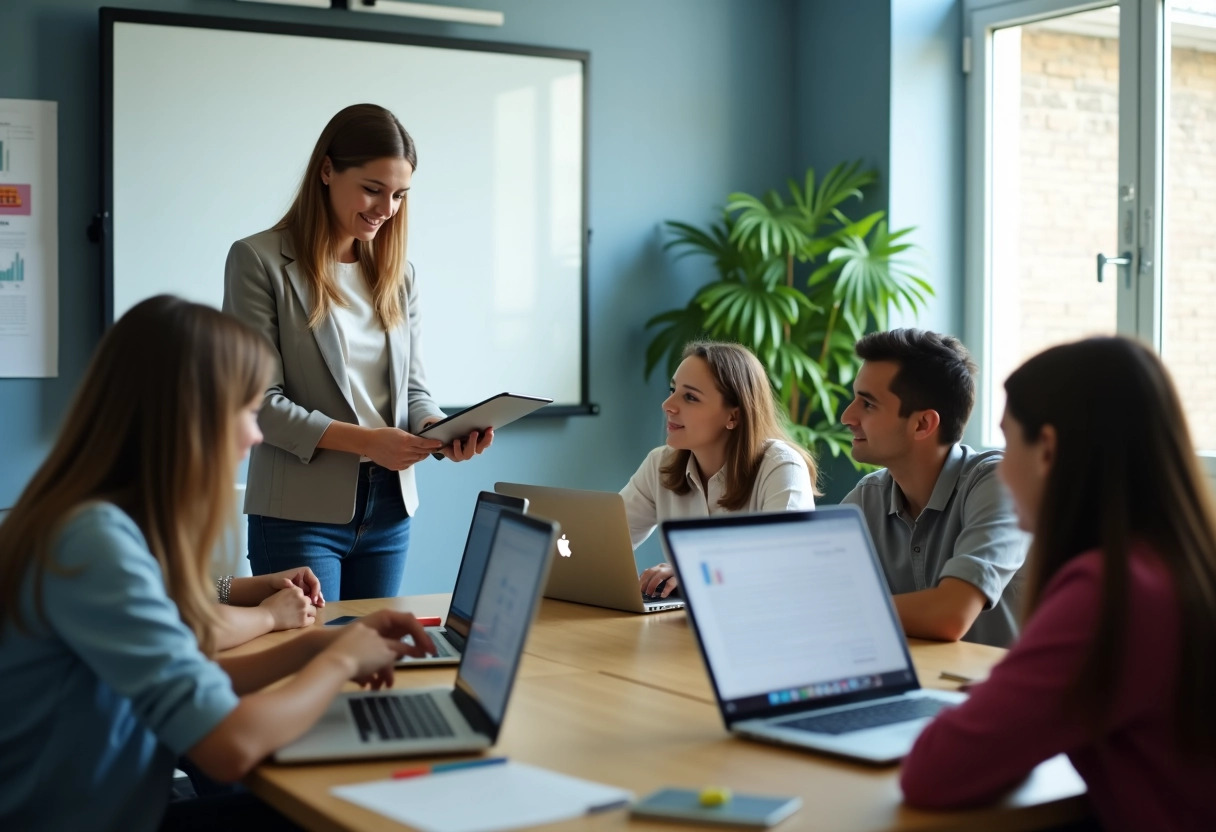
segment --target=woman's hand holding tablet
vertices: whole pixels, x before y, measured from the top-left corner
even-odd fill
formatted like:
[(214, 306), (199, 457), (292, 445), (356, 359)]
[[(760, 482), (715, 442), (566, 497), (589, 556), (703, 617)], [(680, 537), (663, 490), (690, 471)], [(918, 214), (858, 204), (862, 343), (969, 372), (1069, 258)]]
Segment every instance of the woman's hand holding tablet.
[(442, 441), (447, 446), (458, 440), (462, 440), (474, 432), (483, 433), (488, 429), (498, 429), (552, 402), (550, 398), (521, 395), (503, 392), (421, 429), (417, 435)]

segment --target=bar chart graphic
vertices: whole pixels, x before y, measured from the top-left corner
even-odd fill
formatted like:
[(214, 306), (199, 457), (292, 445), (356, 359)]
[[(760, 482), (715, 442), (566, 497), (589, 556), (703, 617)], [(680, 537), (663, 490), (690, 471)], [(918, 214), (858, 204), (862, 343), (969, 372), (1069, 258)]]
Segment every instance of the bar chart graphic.
[(25, 261), (21, 256), (20, 252), (15, 252), (11, 263), (4, 268), (0, 268), (0, 283), (20, 282), (24, 282), (24, 273)]

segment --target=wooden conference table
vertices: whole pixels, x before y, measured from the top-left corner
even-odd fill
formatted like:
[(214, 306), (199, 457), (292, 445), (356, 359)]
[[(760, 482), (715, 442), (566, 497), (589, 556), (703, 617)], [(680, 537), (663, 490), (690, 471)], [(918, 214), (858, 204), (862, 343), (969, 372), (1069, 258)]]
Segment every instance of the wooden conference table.
[[(1083, 782), (1062, 756), (1042, 764), (1026, 782), (997, 805), (978, 810), (946, 813), (918, 811), (902, 806), (896, 767), (874, 767), (732, 738), (724, 730), (697, 647), (683, 612), (636, 615), (546, 599), (531, 630), (495, 754), (633, 791), (639, 797), (665, 785), (693, 788), (723, 784), (737, 791), (802, 796), (802, 808), (777, 828), (783, 832), (798, 830), (1036, 830), (1082, 818), (1088, 813)], [(332, 786), (387, 778), (401, 763), (400, 759), (306, 765), (261, 764), (244, 782), (252, 792), (312, 832), (400, 832), (405, 826), (332, 796)], [(911, 652), (923, 685), (955, 689), (958, 684), (938, 679), (941, 670), (982, 678), (1005, 651), (976, 644), (913, 642)], [(321, 611), (323, 620), (346, 614), (360, 615), (387, 606), (424, 615), (444, 615), (449, 595), (426, 595), (392, 599), (330, 603)], [(564, 829), (674, 830), (671, 824), (631, 821), (624, 809), (556, 825)], [(400, 670), (396, 686), (452, 684), (454, 668)], [(293, 636), (293, 632), (269, 634), (237, 650), (256, 649)]]

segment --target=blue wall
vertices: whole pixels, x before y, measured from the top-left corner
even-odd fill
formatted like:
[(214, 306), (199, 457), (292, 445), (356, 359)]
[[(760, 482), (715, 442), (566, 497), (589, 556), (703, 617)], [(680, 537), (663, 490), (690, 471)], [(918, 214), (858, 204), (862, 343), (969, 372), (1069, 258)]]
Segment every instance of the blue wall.
[[(795, 11), (795, 100), (798, 119), (793, 171), (802, 172), (809, 166), (821, 175), (838, 162), (859, 159), (877, 171), (880, 179), (855, 214), (886, 209), (891, 228), (917, 227), (910, 239), (919, 246), (918, 258), (937, 294), (918, 318), (892, 315), (892, 326), (914, 325), (962, 335), (963, 186), (963, 75), (961, 71), (961, 3), (957, 0), (800, 0)], [(847, 461), (827, 459), (821, 479), (827, 503), (840, 500), (857, 478)]]
[[(644, 321), (657, 311), (681, 304), (709, 274), (707, 263), (673, 261), (661, 249), (664, 219), (707, 222), (729, 191), (771, 188), (813, 166), (821, 173), (841, 160), (860, 158), (878, 170), (881, 180), (865, 207), (888, 209), (895, 226), (914, 225), (938, 296), (918, 322), (944, 331), (962, 332), (962, 78), (958, 60), (962, 18), (957, 0), (462, 0), (461, 4), (503, 10), (508, 23), (500, 29), (217, 0), (127, 2), (128, 7), (202, 14), (379, 27), (404, 32), (590, 50), (591, 393), (602, 408), (601, 416), (519, 423), (502, 432), (490, 454), (464, 465), (426, 461), (419, 469), (424, 505), (417, 518), (404, 591), (445, 592), (450, 586), (475, 493), (501, 479), (600, 489), (619, 489), (648, 449), (662, 441), (663, 378), (641, 379)], [(60, 379), (0, 381), (0, 510), (10, 505), (46, 452), (100, 332), (99, 253), (83, 233), (98, 203), (98, 0), (5, 0), (0, 15), (0, 97), (42, 98), (60, 101)], [(839, 498), (857, 477), (847, 465), (828, 464), (828, 502)], [(638, 554), (642, 565), (659, 559), (652, 540)]]
[(937, 294), (928, 309), (914, 322), (921, 327), (963, 336), (964, 114), (964, 76), (962, 70), (962, 12), (957, 0), (893, 0), (891, 25), (890, 166), (889, 215), (893, 227), (917, 227), (913, 237), (922, 250), (925, 267)]
[[(662, 441), (663, 378), (642, 382), (643, 322), (656, 311), (684, 303), (694, 286), (707, 276), (706, 265), (686, 260), (673, 265), (661, 249), (660, 222), (672, 217), (701, 223), (733, 189), (756, 190), (784, 180), (795, 158), (793, 0), (462, 0), (463, 5), (502, 9), (508, 22), (500, 29), (217, 0), (126, 2), (127, 7), (215, 15), (381, 27), (397, 31), (590, 50), (591, 394), (602, 407), (601, 416), (519, 423), (502, 432), (490, 454), (464, 465), (426, 461), (418, 468), (424, 502), (416, 522), (404, 589), (408, 593), (449, 590), (475, 494), (500, 479), (614, 490), (622, 486), (648, 449)], [(85, 229), (98, 204), (98, 0), (5, 0), (0, 13), (0, 98), (45, 98), (60, 102), (60, 378), (53, 380), (0, 380), (0, 508), (9, 507), (47, 451), (100, 332), (99, 250), (85, 239)], [(638, 556), (644, 564), (660, 557), (652, 541)]]
[[(795, 95), (798, 114), (795, 154), (796, 170), (812, 165), (821, 174), (840, 161), (858, 159), (877, 170), (881, 179), (866, 200), (866, 210), (886, 209), (892, 228), (917, 227), (913, 236), (936, 296), (915, 322), (922, 327), (962, 334), (964, 79), (961, 66), (962, 13), (960, 0), (852, 0), (845, 2), (801, 0), (796, 8)], [(912, 324), (912, 318), (895, 318), (892, 325)]]
[(794, 162), (796, 172), (812, 166), (820, 176), (837, 163), (857, 159), (879, 172), (879, 181), (868, 196), (865, 207), (870, 210), (886, 209), (888, 202), (890, 142), (890, 62), (891, 6), (901, 0), (850, 0), (846, 2), (824, 2), (820, 0), (801, 0), (796, 10), (796, 79), (797, 139)]

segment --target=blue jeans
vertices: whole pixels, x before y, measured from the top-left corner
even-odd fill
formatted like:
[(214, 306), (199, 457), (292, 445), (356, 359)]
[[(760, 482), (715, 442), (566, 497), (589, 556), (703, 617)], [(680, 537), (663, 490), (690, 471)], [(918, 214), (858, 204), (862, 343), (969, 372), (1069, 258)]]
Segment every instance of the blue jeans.
[(261, 575), (302, 566), (309, 566), (319, 579), (326, 601), (397, 596), (400, 592), (410, 535), (410, 519), (404, 507), (398, 474), (368, 461), (360, 466), (354, 518), (347, 524), (306, 522), (256, 515), (248, 516), (248, 558), (254, 575)]

